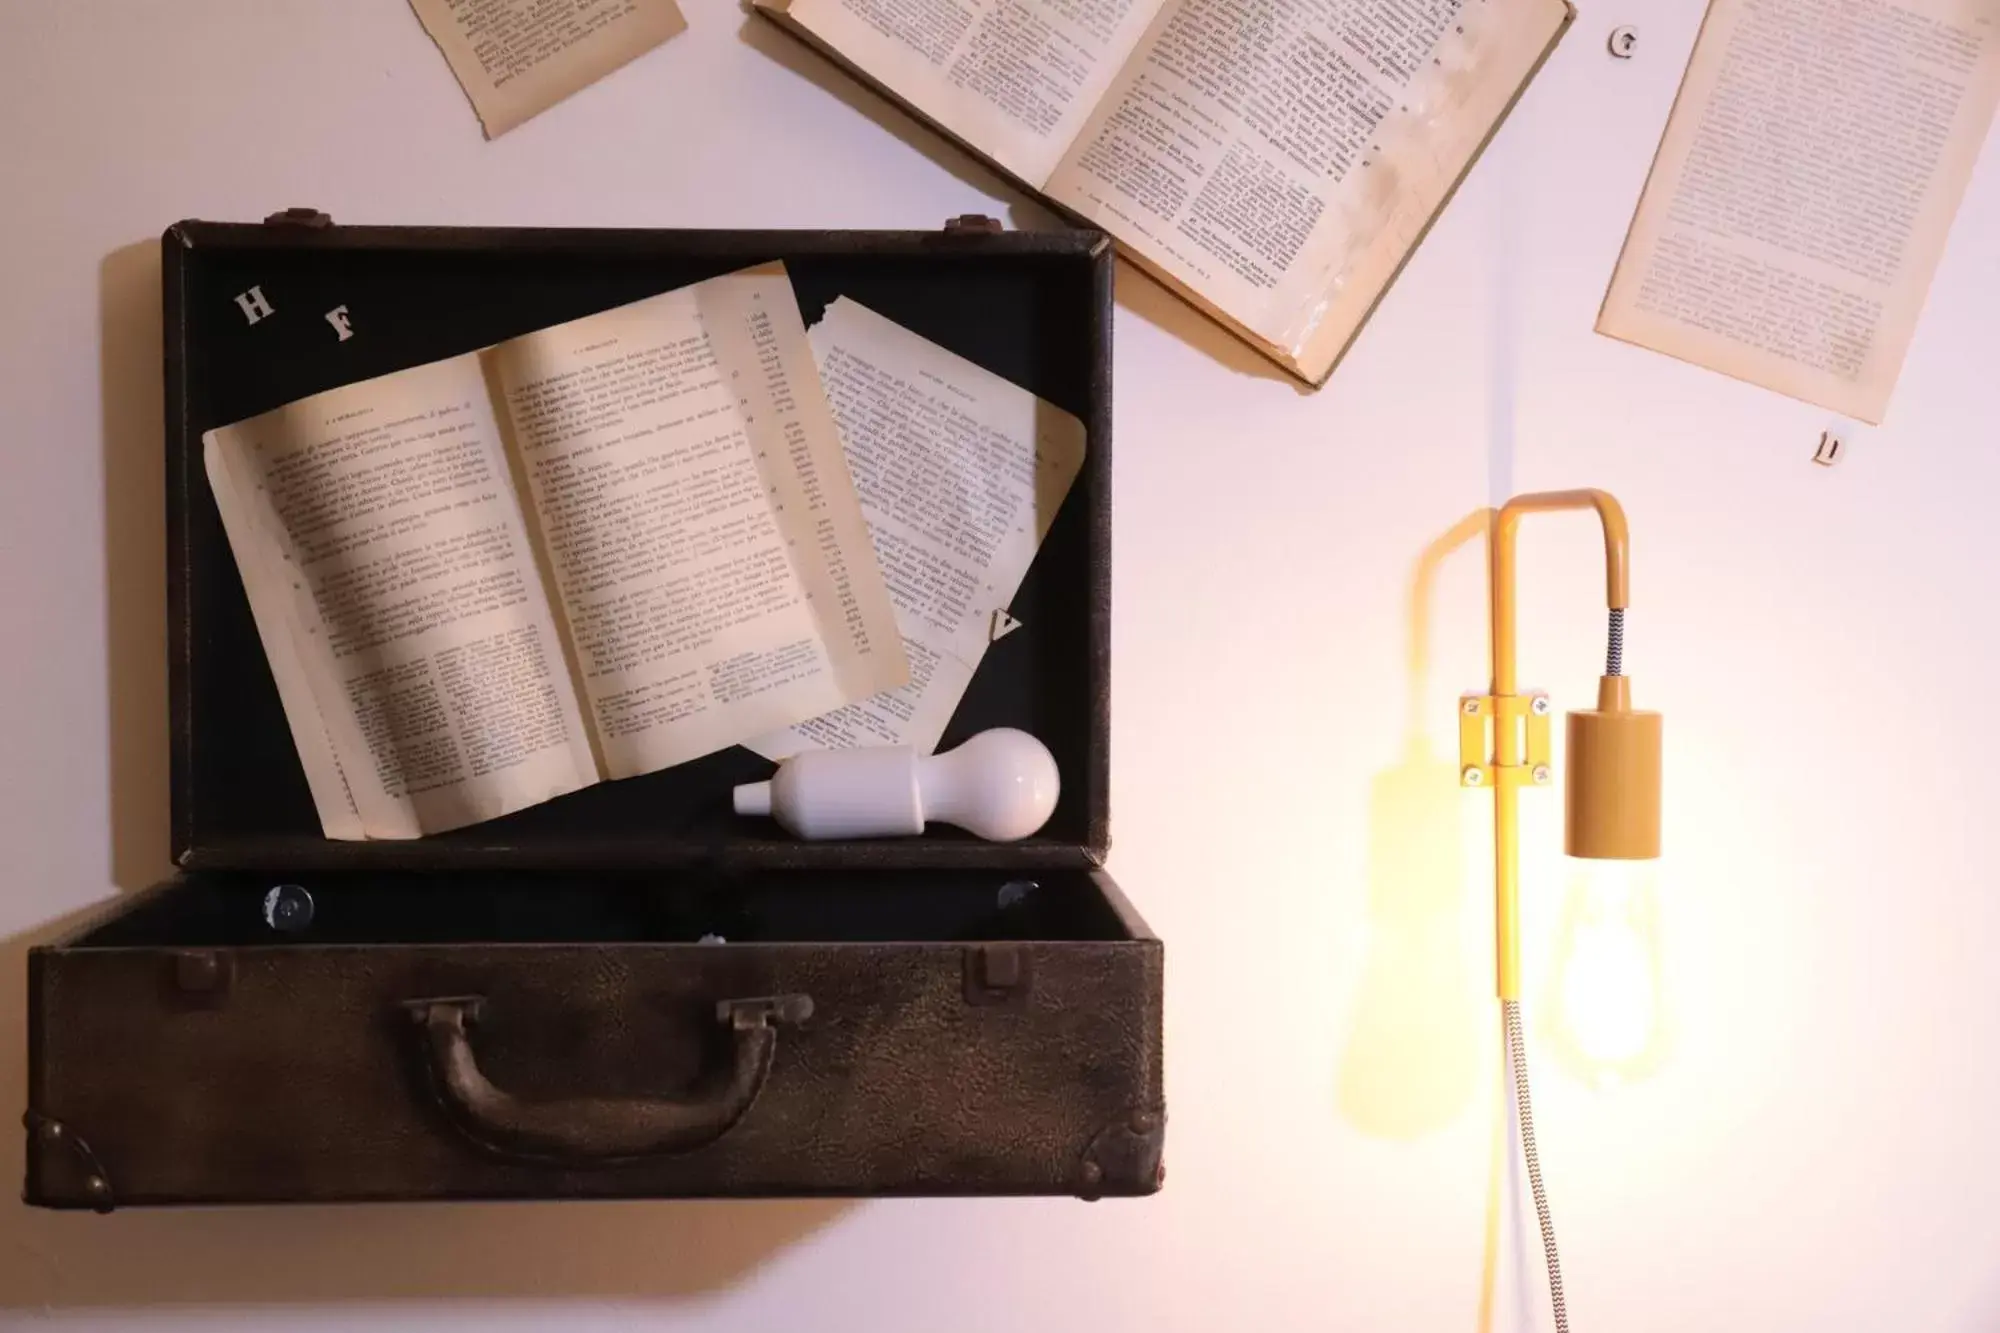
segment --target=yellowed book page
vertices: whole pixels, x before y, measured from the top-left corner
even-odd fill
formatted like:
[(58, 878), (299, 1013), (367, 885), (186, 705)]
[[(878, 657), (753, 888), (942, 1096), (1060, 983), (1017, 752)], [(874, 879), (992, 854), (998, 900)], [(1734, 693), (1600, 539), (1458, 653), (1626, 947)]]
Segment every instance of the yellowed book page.
[(1079, 419), (848, 298), (839, 298), (809, 334), (893, 604), (910, 670), (911, 682), (751, 743), (750, 748), (777, 760), (806, 749), (905, 744), (927, 754), (935, 750), (994, 635), (995, 612), (1005, 612), (1083, 463), (1087, 432)]
[(1715, 0), (1708, 13), (1598, 320), (1597, 330), (1869, 422), (1882, 420), (1950, 226), (2000, 98), (2000, 0)]
[(781, 12), (901, 100), (1032, 187), (1041, 188), (1144, 31), (1159, 0), (755, 0)]
[(264, 647), (325, 837), (340, 840), (362, 840), (368, 836), (325, 718), (305, 670), (299, 636), (304, 629), (289, 612), (284, 555), (256, 539), (248, 504), (239, 496), (224, 453), (212, 440), (205, 448), (205, 465), (224, 530), (235, 554), (258, 633)]
[(420, 22), (439, 47), (481, 121), (486, 137), (494, 139), (678, 34), (687, 25), (674, 0), (410, 0)]
[(1050, 198), (1108, 230), (1144, 262), (1177, 279), (1317, 381), (1350, 339), (1570, 17), (1565, 0), (1169, 0), (1046, 187)]
[(719, 278), (513, 340), (486, 353), (512, 420), (515, 444), (605, 769), (614, 778), (655, 771), (799, 722), (906, 682), (908, 672), (896, 624), (788, 278), (780, 264)]
[(598, 779), (552, 615), (534, 561), (478, 357), (464, 355), (316, 395), (204, 436), (205, 461), (328, 836), (354, 836), (327, 795), (326, 760), (338, 763), (363, 837), (404, 839), (481, 822), (586, 786)]

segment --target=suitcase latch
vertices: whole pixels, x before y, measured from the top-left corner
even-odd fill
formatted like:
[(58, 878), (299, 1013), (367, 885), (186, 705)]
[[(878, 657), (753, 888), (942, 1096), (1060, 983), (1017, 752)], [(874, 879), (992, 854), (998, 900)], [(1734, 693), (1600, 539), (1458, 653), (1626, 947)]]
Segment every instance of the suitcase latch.
[(272, 227), (293, 227), (311, 230), (329, 229), (333, 224), (332, 218), (324, 212), (308, 207), (291, 207), (265, 216), (264, 225)]
[(943, 231), (946, 236), (974, 236), (1000, 234), (1005, 230), (1000, 220), (983, 214), (965, 214), (950, 218), (944, 223)]
[(964, 992), (967, 1003), (974, 1005), (995, 1005), (1017, 1000), (1025, 996), (1031, 981), (1030, 955), (1017, 944), (1010, 942), (989, 942), (971, 946), (964, 953)]

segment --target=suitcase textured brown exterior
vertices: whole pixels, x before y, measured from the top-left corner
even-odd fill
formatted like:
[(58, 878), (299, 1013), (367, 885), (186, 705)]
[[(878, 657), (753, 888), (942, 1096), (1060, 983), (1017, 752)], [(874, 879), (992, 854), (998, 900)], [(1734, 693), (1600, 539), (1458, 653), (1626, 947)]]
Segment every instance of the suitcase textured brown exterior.
[[(964, 220), (933, 234), (341, 228), (307, 209), (254, 225), (181, 222), (164, 235), (174, 878), (30, 959), (26, 1198), (54, 1207), (396, 1199), (933, 1194), (1145, 1194), (1158, 1188), (1165, 1117), (1161, 1069), (1162, 946), (1107, 877), (1111, 247), (1097, 232), (1000, 233)], [(409, 844), (323, 840), (200, 465), (201, 432), (318, 390), (470, 349), (772, 258), (786, 261), (808, 321), (846, 294), (1077, 414), (1090, 431), (1086, 464), (1012, 608), (1024, 625), (990, 650), (943, 744), (997, 724), (1024, 727), (1050, 744), (1065, 784), (1055, 817), (1034, 839), (992, 846), (943, 828), (911, 840), (796, 844), (729, 810), (729, 788), (769, 769), (742, 749), (582, 792), (489, 824)]]

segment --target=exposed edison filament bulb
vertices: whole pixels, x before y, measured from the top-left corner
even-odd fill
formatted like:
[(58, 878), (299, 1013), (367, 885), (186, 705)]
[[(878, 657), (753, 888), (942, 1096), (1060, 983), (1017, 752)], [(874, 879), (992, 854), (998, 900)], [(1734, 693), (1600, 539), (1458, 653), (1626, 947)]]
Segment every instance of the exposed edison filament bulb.
[(1568, 860), (1570, 876), (1556, 947), (1553, 1003), (1546, 1005), (1553, 1047), (1563, 1067), (1591, 1084), (1604, 1086), (1636, 1082), (1652, 1074), (1665, 1057), (1669, 1032), (1662, 980), (1657, 861)]

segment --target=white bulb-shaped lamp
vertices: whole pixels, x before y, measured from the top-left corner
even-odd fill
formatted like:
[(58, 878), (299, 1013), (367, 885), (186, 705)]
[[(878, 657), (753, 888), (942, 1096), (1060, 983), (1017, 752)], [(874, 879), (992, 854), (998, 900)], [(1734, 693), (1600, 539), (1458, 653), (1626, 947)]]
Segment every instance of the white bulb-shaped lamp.
[(808, 840), (917, 835), (932, 821), (950, 824), (991, 841), (1012, 841), (1035, 834), (1053, 814), (1060, 788), (1058, 769), (1047, 747), (1030, 734), (1009, 727), (983, 731), (948, 753), (923, 757), (907, 746), (805, 751), (782, 762), (773, 779), (734, 788), (734, 809), (738, 815), (772, 817), (791, 834)]

